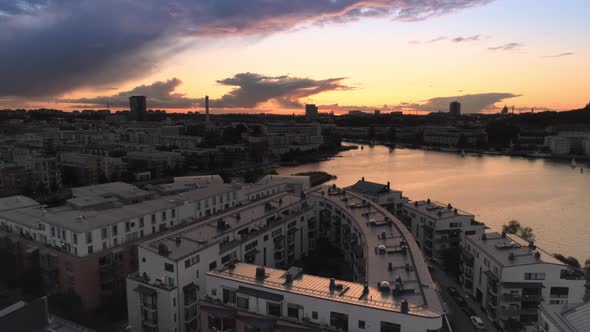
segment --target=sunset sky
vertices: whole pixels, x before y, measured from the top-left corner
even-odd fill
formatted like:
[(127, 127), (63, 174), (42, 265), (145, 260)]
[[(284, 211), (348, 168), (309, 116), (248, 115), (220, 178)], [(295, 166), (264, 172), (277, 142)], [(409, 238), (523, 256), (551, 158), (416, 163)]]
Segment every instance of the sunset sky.
[(213, 109), (220, 112), (302, 112), (302, 103), (320, 104), (320, 111), (342, 112), (351, 109), (426, 111), (447, 110), (449, 101), (460, 100), (466, 112), (493, 111), (506, 105), (525, 110), (534, 109), (566, 110), (583, 107), (590, 99), (590, 3), (586, 0), (392, 0), (180, 0), (170, 1), (148, 0), (8, 0), (0, 2), (0, 108), (104, 108), (109, 101), (115, 107), (128, 107), (128, 95), (146, 94), (149, 108), (200, 110), (205, 93), (211, 97)]

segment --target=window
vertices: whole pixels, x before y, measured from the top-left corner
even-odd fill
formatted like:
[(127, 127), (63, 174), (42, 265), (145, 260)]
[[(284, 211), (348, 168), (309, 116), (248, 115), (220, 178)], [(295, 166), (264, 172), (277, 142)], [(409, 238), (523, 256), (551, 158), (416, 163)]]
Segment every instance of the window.
[(166, 220), (167, 219), (167, 215), (166, 211), (163, 211), (161, 212), (162, 220)]
[(551, 287), (550, 292), (550, 297), (553, 298), (568, 298), (569, 292), (569, 288), (567, 287)]
[(296, 319), (299, 319), (299, 309), (303, 309), (303, 307), (296, 304), (288, 303), (288, 309), (287, 313), (288, 317)]
[(153, 226), (156, 222), (156, 219), (155, 214), (152, 214), (151, 217), (151, 222)]
[(143, 228), (144, 226), (144, 217), (141, 217), (140, 220), (140, 228)]
[(88, 254), (92, 254), (93, 252), (93, 246), (91, 245), (89, 246), (88, 247)]
[(245, 250), (246, 252), (251, 250), (252, 249), (257, 247), (258, 243), (257, 241), (254, 241), (250, 243), (245, 246)]
[(166, 271), (170, 272), (174, 272), (174, 265), (169, 263), (165, 263), (164, 266)]
[(268, 235), (264, 235), (264, 241), (268, 241), (268, 237), (269, 239)]
[(228, 303), (232, 304), (236, 303), (236, 291), (234, 290), (223, 288), (222, 293), (222, 299), (223, 303)]
[(113, 225), (112, 228), (112, 232), (113, 236), (116, 236), (118, 233), (118, 227), (117, 225)]
[(462, 223), (460, 222), (453, 222), (448, 225), (452, 228), (454, 228), (461, 227), (462, 225)]
[(524, 275), (524, 279), (527, 280), (545, 280), (545, 273), (525, 273)]
[(77, 235), (76, 233), (73, 233), (73, 240), (74, 244), (78, 244), (78, 240)]
[(209, 269), (210, 271), (214, 270), (217, 266), (217, 262), (215, 261), (211, 262), (209, 265)]
[(101, 231), (101, 239), (103, 239), (103, 240), (107, 238), (107, 228), (102, 228)]
[(343, 331), (348, 331), (348, 315), (336, 312), (330, 312), (330, 326)]
[(280, 303), (268, 302), (267, 303), (267, 314), (271, 316), (281, 317), (282, 314), (281, 307)]
[(358, 328), (361, 329), (365, 329), (365, 327), (366, 325), (364, 320), (359, 320), (358, 323)]
[(383, 332), (400, 332), (401, 330), (401, 326), (398, 324), (386, 322), (381, 321), (381, 327), (380, 331)]
[(238, 308), (245, 310), (249, 310), (249, 299), (246, 297), (237, 296), (236, 300), (236, 304)]
[(312, 319), (314, 320), (318, 320), (318, 312), (316, 311), (312, 311)]
[(125, 226), (126, 232), (129, 232), (130, 230), (130, 223), (128, 220), (126, 223), (125, 221)]
[(176, 213), (175, 209), (171, 209), (171, 214), (172, 218), (175, 218), (176, 217)]

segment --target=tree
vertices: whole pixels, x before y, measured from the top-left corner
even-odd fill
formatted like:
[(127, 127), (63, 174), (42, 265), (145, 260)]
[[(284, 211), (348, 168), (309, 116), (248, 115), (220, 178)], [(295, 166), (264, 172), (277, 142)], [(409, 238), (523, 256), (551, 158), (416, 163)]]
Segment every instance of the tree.
[(508, 224), (504, 224), (502, 228), (502, 231), (509, 234), (517, 234), (521, 227), (521, 225), (518, 221), (513, 219), (514, 220), (509, 221), (509, 223)]
[(528, 226), (523, 226), (516, 220), (512, 220), (507, 224), (503, 225), (502, 230), (506, 233), (511, 234), (515, 234), (525, 240), (529, 242), (534, 242), (535, 238), (534, 232), (532, 228)]
[[(567, 257), (561, 254), (555, 252), (554, 257), (565, 264), (574, 268), (580, 269), (581, 268), (581, 264), (580, 263), (576, 258), (571, 256)], [(590, 262), (590, 260), (588, 260), (587, 263)]]

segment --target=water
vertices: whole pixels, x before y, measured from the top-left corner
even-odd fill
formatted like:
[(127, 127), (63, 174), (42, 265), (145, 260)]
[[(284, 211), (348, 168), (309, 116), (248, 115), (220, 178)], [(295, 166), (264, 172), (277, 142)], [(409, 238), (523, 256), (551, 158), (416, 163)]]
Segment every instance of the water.
[[(278, 170), (280, 174), (288, 175), (308, 171), (324, 171), (337, 176), (336, 184), (340, 186), (351, 185), (364, 176), (366, 180), (382, 183), (391, 182), (392, 188), (403, 191), (403, 195), (415, 200), (428, 198), (455, 206), (475, 215), (477, 220), (483, 222), (493, 230), (500, 230), (502, 225), (513, 219), (534, 229), (537, 244), (547, 251), (576, 257), (582, 262), (590, 257), (590, 166), (578, 162), (578, 168), (572, 169), (569, 162), (558, 162), (549, 160), (502, 156), (462, 157), (457, 154), (432, 151), (401, 149), (390, 150), (385, 146), (366, 147), (362, 150), (352, 150), (340, 153), (339, 156), (327, 161), (293, 167), (283, 167)], [(585, 167), (585, 172), (581, 175), (579, 167)]]

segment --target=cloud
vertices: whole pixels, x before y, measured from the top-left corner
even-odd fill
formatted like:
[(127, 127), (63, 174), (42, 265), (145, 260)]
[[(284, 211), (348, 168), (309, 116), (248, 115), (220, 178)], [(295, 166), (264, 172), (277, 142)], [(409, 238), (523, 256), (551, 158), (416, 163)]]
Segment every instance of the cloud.
[(574, 55), (576, 54), (572, 52), (565, 52), (563, 53), (552, 55), (542, 56), (545, 58), (555, 58), (567, 56)]
[(194, 107), (199, 103), (200, 99), (188, 98), (185, 94), (173, 92), (183, 83), (177, 77), (166, 81), (158, 81), (148, 85), (142, 85), (134, 88), (128, 91), (121, 92), (117, 94), (109, 96), (101, 96), (90, 98), (62, 99), (58, 102), (76, 104), (83, 104), (81, 105), (74, 105), (80, 109), (82, 105), (89, 106), (97, 106), (104, 107), (108, 104), (115, 107), (129, 107), (129, 97), (135, 95), (142, 95), (147, 96), (147, 103), (149, 108), (182, 108), (186, 109)]
[(478, 34), (478, 35), (467, 36), (463, 37), (463, 36), (452, 37), (442, 36), (428, 40), (422, 41), (416, 40), (412, 40), (408, 42), (411, 44), (430, 44), (446, 40), (449, 40), (454, 43), (470, 42), (475, 41), (479, 41), (481, 37), (482, 36)]
[[(268, 76), (252, 73), (238, 73), (232, 77), (217, 81), (220, 85), (236, 87), (230, 92), (218, 99), (210, 99), (211, 107), (220, 108), (233, 108), (246, 109), (253, 108), (262, 103), (271, 102), (280, 108), (302, 108), (301, 99), (327, 91), (340, 91), (353, 89), (341, 83), (344, 78), (333, 78), (322, 80), (285, 76)], [(173, 92), (183, 83), (178, 77), (165, 81), (160, 81), (147, 85), (142, 85), (126, 91), (109, 96), (102, 96), (90, 98), (60, 99), (59, 102), (71, 104), (76, 104), (79, 109), (82, 105), (104, 107), (108, 104), (114, 107), (129, 107), (129, 97), (135, 95), (147, 95), (148, 108), (174, 108), (187, 109), (197, 107), (204, 107), (204, 99), (188, 98), (185, 94)]]
[(300, 99), (328, 91), (336, 91), (351, 90), (352, 88), (341, 83), (344, 78), (333, 78), (321, 80), (316, 80), (308, 78), (301, 78), (286, 76), (268, 76), (252, 73), (239, 73), (230, 78), (219, 80), (218, 83), (227, 86), (237, 87), (219, 99), (210, 101), (212, 106), (218, 108), (252, 108), (263, 102), (274, 102), (281, 108), (301, 108)]
[(518, 49), (524, 46), (524, 43), (512, 42), (510, 43), (509, 43), (493, 47), (488, 47), (488, 50), (497, 51), (497, 50), (504, 51), (508, 51)]
[(459, 36), (452, 39), (452, 42), (456, 43), (467, 42), (475, 41), (479, 41), (481, 36), (479, 35), (475, 35), (471, 36), (467, 36), (465, 37)]
[(457, 101), (461, 103), (461, 113), (478, 113), (497, 108), (495, 104), (507, 99), (518, 97), (521, 95), (510, 93), (499, 93), (494, 92), (490, 93), (467, 94), (455, 96), (435, 97), (431, 98), (421, 103), (413, 103), (403, 102), (392, 106), (388, 106), (390, 110), (426, 113), (442, 111), (447, 112), (449, 108), (449, 104), (454, 101)]
[(464, 9), (487, 4), (493, 0), (330, 0), (304, 1), (282, 0), (177, 0), (173, 1), (153, 0), (69, 0), (0, 0), (0, 74), (0, 96), (20, 96), (29, 97), (58, 95), (79, 88), (91, 88), (126, 82), (144, 77), (157, 69), (161, 61), (189, 47), (195, 47), (206, 37), (262, 36), (301, 28), (356, 21), (369, 18), (383, 18), (401, 21), (415, 21), (451, 13)]

